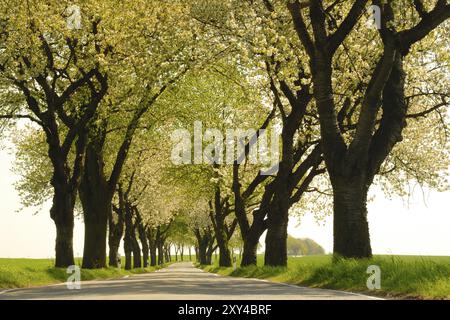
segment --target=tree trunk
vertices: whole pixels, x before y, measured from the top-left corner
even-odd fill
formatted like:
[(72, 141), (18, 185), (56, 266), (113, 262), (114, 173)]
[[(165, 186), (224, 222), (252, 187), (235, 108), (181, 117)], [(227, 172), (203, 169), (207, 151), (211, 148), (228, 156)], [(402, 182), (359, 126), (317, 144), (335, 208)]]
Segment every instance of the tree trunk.
[(163, 246), (161, 243), (158, 247), (158, 265), (163, 265), (164, 263), (164, 255)]
[(243, 240), (244, 240), (243, 252), (240, 251), (239, 255), (242, 256), (241, 265), (243, 267), (251, 265), (257, 265), (257, 251), (259, 240), (265, 229), (261, 226), (260, 228), (253, 224), (248, 233)]
[(232, 263), (231, 254), (229, 248), (227, 235), (223, 233), (222, 235), (218, 236), (216, 234), (217, 243), (219, 247), (219, 266), (222, 267), (231, 267)]
[(243, 267), (251, 265), (257, 265), (257, 252), (259, 240), (266, 229), (267, 225), (265, 219), (266, 214), (266, 210), (262, 208), (253, 211), (253, 221), (251, 225), (249, 223), (245, 213), (244, 207), (242, 205), (240, 213), (239, 211), (240, 217), (236, 211), (236, 214), (240, 220), (238, 219), (244, 244), (241, 248), (240, 246), (239, 255), (242, 259), (241, 262), (241, 266)]
[(199, 261), (201, 265), (207, 265), (211, 263), (208, 263), (207, 254), (207, 246), (200, 243), (198, 253), (199, 257)]
[(73, 252), (73, 224), (67, 223), (55, 223), (56, 227), (56, 241), (55, 250), (56, 254), (55, 265), (56, 268), (67, 268), (68, 266), (75, 265), (74, 257)]
[(106, 227), (107, 221), (103, 219), (103, 214), (99, 214), (96, 218), (100, 218), (97, 221), (91, 221), (92, 217), (84, 220), (85, 224), (85, 237), (84, 244), (83, 261), (82, 268), (88, 269), (101, 268), (106, 268), (106, 239), (107, 231)]
[(287, 237), (288, 215), (287, 213), (275, 212), (269, 212), (268, 219), (268, 226), (265, 244), (266, 244), (265, 259), (265, 266), (287, 266)]
[[(113, 241), (116, 242), (116, 239), (112, 240), (111, 241), (111, 236), (109, 239), (109, 266), (118, 268), (119, 255), (118, 252), (119, 248), (119, 244), (112, 243)], [(119, 237), (119, 241), (120, 243), (120, 239)]]
[(280, 162), (278, 174), (274, 183), (273, 189), (274, 193), (272, 202), (267, 209), (267, 232), (265, 242), (265, 266), (287, 266), (287, 233), (289, 213), (292, 187), (290, 182), (293, 168), (293, 135), (292, 131), (294, 127), (284, 127), (282, 134), (283, 146), (282, 157), (282, 161)]
[[(245, 205), (244, 201), (240, 193), (240, 183), (236, 180), (234, 184), (235, 204), (235, 212), (244, 244), (239, 251), (239, 256), (242, 258), (241, 263), (241, 267), (257, 264), (257, 251), (259, 240), (266, 228), (265, 217), (265, 211), (260, 211), (264, 205), (265, 199), (261, 203), (260, 208), (253, 212), (253, 221), (251, 225), (247, 216)], [(238, 176), (236, 172), (234, 176)]]
[(197, 239), (198, 245), (196, 248), (197, 262), (198, 260), (201, 265), (206, 265), (210, 264), (210, 262), (208, 263), (207, 255), (208, 245), (208, 239), (206, 236), (202, 236), (200, 230), (196, 229), (198, 230), (195, 230), (195, 234)]
[(106, 246), (108, 218), (111, 214), (112, 193), (110, 192), (108, 184), (104, 175), (104, 164), (102, 152), (103, 141), (101, 137), (93, 137), (87, 147), (84, 170), (79, 188), (79, 194), (83, 209), (84, 216), (85, 232), (83, 259), (82, 267), (87, 269), (102, 268), (106, 267)]
[(146, 268), (149, 266), (149, 250), (148, 243), (145, 248), (143, 243), (142, 248), (143, 263), (143, 267)]
[(125, 236), (124, 244), (125, 260), (125, 270), (131, 270), (132, 268), (132, 247), (130, 242), (129, 241), (131, 240), (127, 240), (127, 236)]
[[(215, 251), (215, 248), (209, 247), (208, 248), (206, 254), (206, 263), (207, 265), (211, 265), (212, 263), (212, 257)], [(217, 257), (216, 258), (217, 260)]]
[(149, 244), (150, 256), (150, 265), (152, 266), (156, 266), (157, 264), (157, 250), (156, 245), (151, 244), (150, 246)]
[(135, 223), (133, 227), (132, 238), (132, 243), (133, 263), (133, 268), (141, 268), (142, 266), (142, 262), (141, 249), (139, 245), (139, 243), (136, 236), (137, 227)]
[(280, 186), (278, 190), (275, 192), (274, 199), (271, 206), (268, 211), (267, 220), (267, 233), (265, 241), (266, 246), (265, 251), (265, 266), (287, 266), (287, 234), (289, 206), (289, 194), (284, 186)]
[(372, 255), (367, 215), (367, 189), (359, 183), (344, 179), (339, 183), (335, 183), (333, 188), (334, 198), (334, 255), (347, 258), (370, 258)]
[[(74, 210), (76, 194), (76, 187), (72, 186), (71, 180), (68, 167), (65, 161), (60, 158), (59, 149), (49, 146), (49, 154), (54, 170), (51, 181), (54, 191), (53, 202), (50, 211), (50, 218), (54, 221), (56, 229), (55, 254), (55, 267), (60, 268), (66, 268), (75, 264), (73, 249)], [(80, 150), (83, 140), (77, 143), (77, 150)]]
[(141, 243), (142, 248), (143, 266), (144, 268), (148, 267), (149, 259), (149, 246), (145, 230), (145, 226), (143, 224), (142, 220), (138, 211), (136, 212), (139, 217), (137, 224), (139, 239)]
[(164, 263), (164, 249), (163, 251), (164, 244), (161, 238), (160, 233), (160, 227), (158, 227), (157, 232), (157, 240), (156, 240), (158, 252), (158, 265), (163, 265)]
[(75, 201), (75, 195), (73, 192), (67, 191), (67, 187), (59, 185), (57, 188), (55, 183), (53, 202), (50, 212), (51, 217), (55, 223), (56, 229), (55, 258), (55, 267), (60, 268), (67, 268), (68, 266), (75, 265), (73, 250), (73, 239), (74, 217), (74, 213), (73, 213)]
[(138, 242), (136, 238), (136, 236), (133, 240), (132, 252), (133, 254), (133, 268), (141, 268), (142, 266), (142, 261), (141, 250)]
[(290, 193), (283, 182), (285, 179), (280, 179), (281, 183), (279, 183), (274, 195), (274, 198), (271, 206), (268, 210), (267, 219), (267, 233), (265, 241), (266, 246), (265, 251), (265, 266), (287, 266), (287, 233), (289, 210)]
[(166, 263), (171, 261), (171, 254), (170, 252), (171, 246), (169, 243), (165, 248), (165, 261)]
[(157, 264), (157, 249), (156, 238), (155, 230), (153, 229), (148, 228), (147, 231), (147, 235), (149, 247), (150, 255), (150, 266), (156, 266)]
[(126, 204), (125, 217), (125, 235), (124, 240), (125, 262), (125, 269), (127, 270), (131, 270), (132, 268), (132, 263), (133, 241), (133, 234), (134, 230), (132, 220), (132, 214), (131, 209), (128, 204), (127, 206)]
[(108, 241), (109, 245), (109, 266), (118, 267), (119, 256), (118, 253), (121, 238), (122, 238), (124, 230), (124, 214), (120, 208), (116, 211), (117, 217), (117, 222), (114, 221), (114, 215), (112, 210), (108, 219), (109, 229)]
[[(211, 204), (210, 218), (213, 226), (216, 239), (219, 250), (219, 266), (224, 267), (231, 267), (232, 263), (228, 240), (229, 240), (230, 236), (227, 231), (226, 221), (225, 220), (228, 213), (228, 207), (225, 201), (225, 204), (221, 197), (221, 190), (217, 185), (214, 199), (214, 203), (213, 208)], [(217, 260), (217, 253), (216, 258)]]

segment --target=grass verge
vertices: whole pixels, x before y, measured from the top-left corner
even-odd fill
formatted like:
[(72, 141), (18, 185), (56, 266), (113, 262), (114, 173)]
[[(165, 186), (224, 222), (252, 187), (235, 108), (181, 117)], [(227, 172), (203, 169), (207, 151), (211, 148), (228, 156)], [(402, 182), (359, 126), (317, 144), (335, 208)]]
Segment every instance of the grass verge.
[[(210, 266), (201, 266), (205, 271), (218, 273), (224, 275), (241, 277), (265, 279), (273, 281), (319, 288), (325, 288), (356, 292), (392, 298), (423, 299), (450, 299), (450, 257), (418, 256), (402, 256), (380, 255), (375, 256), (371, 259), (359, 260), (350, 259), (332, 263), (332, 256), (288, 257), (288, 268), (276, 267), (263, 267), (263, 256), (258, 256), (258, 266), (254, 266), (234, 269), (230, 268), (220, 268), (217, 264)], [(366, 269), (371, 265), (378, 265), (381, 270), (381, 290), (369, 290), (366, 283), (369, 276)]]
[[(69, 275), (64, 268), (53, 268), (54, 260), (50, 259), (10, 259), (0, 258), (0, 289), (6, 289), (32, 287), (66, 282)], [(152, 272), (168, 265), (160, 266), (127, 270), (115, 268), (93, 269), (94, 270), (84, 269), (81, 270), (81, 275), (82, 281), (118, 278), (128, 275), (138, 274)], [(76, 260), (77, 265), (81, 265), (81, 259)]]

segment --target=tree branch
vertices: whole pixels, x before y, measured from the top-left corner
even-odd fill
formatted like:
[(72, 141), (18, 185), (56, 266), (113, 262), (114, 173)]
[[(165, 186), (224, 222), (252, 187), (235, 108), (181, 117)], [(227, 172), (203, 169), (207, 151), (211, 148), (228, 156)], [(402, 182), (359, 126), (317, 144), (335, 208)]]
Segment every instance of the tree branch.
[(302, 15), (301, 10), (307, 5), (301, 3), (297, 0), (292, 3), (288, 2), (287, 6), (290, 13), (292, 17), (295, 29), (298, 36), (305, 49), (310, 57), (310, 58), (314, 57), (314, 44), (307, 30), (307, 28)]
[(434, 29), (438, 26), (445, 21), (450, 18), (450, 4), (447, 5), (445, 0), (443, 1), (438, 1), (434, 9), (428, 13), (425, 13), (422, 17), (421, 21), (415, 26), (410, 29), (399, 32), (398, 36), (401, 48), (402, 54), (405, 55), (409, 52), (411, 46), (424, 38)]
[(368, 0), (358, 0), (354, 2), (354, 3), (348, 14), (341, 24), (338, 28), (336, 32), (329, 37), (329, 51), (332, 56), (337, 49), (343, 42), (348, 35), (352, 30), (356, 24), (363, 13)]

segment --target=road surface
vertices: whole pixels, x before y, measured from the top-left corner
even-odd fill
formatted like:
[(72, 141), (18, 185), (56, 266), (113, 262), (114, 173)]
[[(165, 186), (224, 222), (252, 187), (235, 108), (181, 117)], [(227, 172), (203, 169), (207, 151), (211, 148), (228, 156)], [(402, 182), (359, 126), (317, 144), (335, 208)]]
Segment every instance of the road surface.
[(5, 299), (73, 299), (77, 300), (116, 299), (181, 300), (304, 300), (319, 299), (346, 300), (350, 299), (355, 300), (377, 299), (376, 298), (363, 295), (331, 290), (308, 288), (284, 284), (275, 283), (262, 280), (220, 276), (215, 274), (205, 272), (194, 267), (192, 263), (185, 262), (173, 264), (168, 267), (153, 273), (132, 276), (115, 280), (87, 281), (81, 283), (81, 290), (68, 290), (66, 284), (24, 289), (16, 289), (0, 292), (0, 300)]

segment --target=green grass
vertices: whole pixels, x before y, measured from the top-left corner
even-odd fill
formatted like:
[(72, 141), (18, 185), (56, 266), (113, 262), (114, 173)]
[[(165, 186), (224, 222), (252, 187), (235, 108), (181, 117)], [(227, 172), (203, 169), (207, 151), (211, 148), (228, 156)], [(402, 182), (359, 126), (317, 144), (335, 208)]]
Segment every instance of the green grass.
[[(332, 263), (332, 256), (289, 257), (287, 268), (273, 267), (263, 267), (263, 256), (258, 256), (258, 267), (232, 268), (219, 268), (216, 264), (212, 266), (202, 266), (206, 271), (219, 273), (225, 275), (264, 279), (280, 282), (322, 288), (326, 288), (358, 292), (394, 298), (435, 299), (450, 299), (450, 257), (416, 256), (375, 256), (369, 260), (342, 260), (336, 263)], [(366, 285), (366, 281), (369, 276), (366, 272), (368, 265), (378, 265), (381, 270), (381, 290), (369, 291)]]
[[(54, 260), (50, 259), (12, 259), (0, 258), (0, 288), (5, 289), (31, 287), (66, 282), (69, 275), (64, 268), (53, 268)], [(152, 272), (162, 267), (156, 267), (141, 268), (127, 271), (123, 269), (114, 268), (109, 268), (92, 270), (86, 269), (81, 269), (81, 276), (82, 280), (92, 280), (117, 278), (128, 275)], [(81, 260), (77, 258), (76, 264), (81, 266)], [(122, 261), (122, 268), (124, 265), (124, 261)]]

